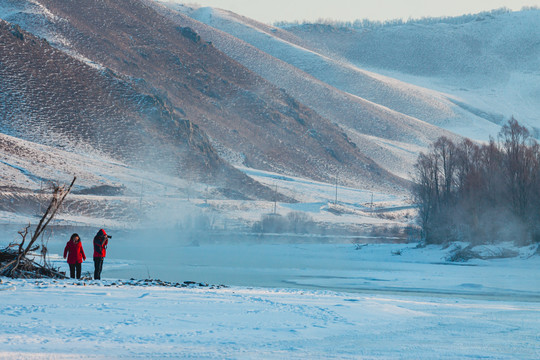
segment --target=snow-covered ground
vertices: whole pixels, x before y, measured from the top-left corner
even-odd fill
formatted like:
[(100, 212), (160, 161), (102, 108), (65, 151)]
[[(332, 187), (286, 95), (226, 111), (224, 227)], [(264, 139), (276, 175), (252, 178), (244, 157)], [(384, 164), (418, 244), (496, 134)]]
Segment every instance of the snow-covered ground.
[[(0, 213), (0, 224), (36, 224), (42, 212), (42, 207), (37, 200), (45, 201), (49, 195), (48, 183), (69, 183), (75, 173), (77, 177), (73, 193), (66, 200), (74, 202), (59, 213), (52, 225), (88, 226), (114, 228), (153, 227), (168, 227), (185, 222), (186, 217), (202, 215), (214, 218), (215, 226), (228, 228), (241, 226), (248, 227), (266, 214), (273, 212), (276, 204), (276, 213), (285, 216), (292, 212), (306, 212), (315, 222), (348, 227), (352, 224), (391, 224), (395, 222), (386, 220), (369, 210), (390, 209), (394, 214), (397, 207), (411, 207), (410, 200), (404, 195), (387, 194), (374, 191), (343, 186), (346, 179), (338, 177), (337, 198), (340, 208), (340, 214), (329, 212), (329, 204), (336, 201), (336, 185), (270, 172), (243, 167), (237, 168), (255, 180), (273, 189), (278, 193), (297, 200), (294, 204), (249, 200), (227, 200), (219, 196), (215, 198), (215, 187), (188, 181), (181, 178), (144, 170), (94, 154), (77, 154), (0, 134), (0, 139), (8, 143), (0, 152), (0, 172), (7, 185), (13, 186), (13, 190), (0, 188), (0, 198), (4, 203)], [(123, 189), (121, 195), (101, 195), (76, 193), (103, 185)], [(11, 149), (16, 147), (25, 150), (14, 153)], [(23, 199), (34, 196), (33, 203)], [(37, 156), (41, 161), (34, 161)]]
[[(450, 264), (444, 259), (451, 250), (438, 247), (416, 248), (414, 244), (367, 244), (358, 249), (352, 244), (230, 244), (181, 247), (173, 254), (170, 248), (155, 249), (165, 263), (182, 253), (176, 260), (181, 266), (168, 268), (169, 274), (179, 282), (186, 280), (205, 281), (228, 278), (230, 287), (218, 288), (194, 286), (186, 288), (128, 285), (129, 281), (112, 280), (120, 277), (129, 278), (129, 268), (141, 265), (126, 252), (122, 261), (117, 256), (120, 245), (112, 243), (104, 270), (104, 282), (0, 279), (0, 358), (158, 358), (241, 359), (452, 359), (473, 358), (496, 359), (536, 359), (540, 357), (540, 256), (531, 256), (533, 248), (523, 248), (517, 259), (477, 260), (463, 264)], [(82, 272), (90, 270), (92, 264), (86, 261)], [(153, 277), (160, 269), (150, 266)]]

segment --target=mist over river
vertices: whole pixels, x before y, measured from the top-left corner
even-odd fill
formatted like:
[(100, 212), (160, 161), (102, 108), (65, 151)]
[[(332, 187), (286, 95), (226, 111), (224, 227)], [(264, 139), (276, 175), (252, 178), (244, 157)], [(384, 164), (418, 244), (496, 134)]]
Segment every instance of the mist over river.
[[(431, 296), (461, 296), (479, 298), (540, 301), (540, 284), (537, 280), (540, 274), (539, 257), (484, 260), (471, 260), (467, 262), (453, 262), (447, 261), (450, 248), (443, 249), (439, 246), (418, 247), (416, 243), (396, 243), (393, 238), (310, 236), (239, 234), (184, 234), (172, 229), (168, 230), (108, 231), (112, 236), (109, 243), (102, 273), (102, 279), (158, 279), (174, 282), (192, 281), (214, 285), (277, 288), (313, 289), (346, 292), (425, 294)], [(62, 256), (65, 245), (73, 229), (55, 229), (49, 238), (47, 245), (52, 263), (68, 273), (68, 267)], [(82, 267), (83, 276), (93, 277), (92, 245), (93, 229), (78, 229), (87, 258)], [(16, 233), (12, 227), (8, 232), (4, 227), (2, 243), (16, 239), (11, 235)]]

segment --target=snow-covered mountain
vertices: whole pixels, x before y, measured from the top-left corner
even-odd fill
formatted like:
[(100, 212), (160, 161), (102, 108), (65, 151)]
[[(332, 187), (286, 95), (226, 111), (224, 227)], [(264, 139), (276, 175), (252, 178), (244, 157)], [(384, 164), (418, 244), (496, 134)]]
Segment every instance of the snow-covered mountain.
[(430, 19), (400, 23), (356, 25), (348, 24), (320, 24), (284, 25), (280, 28), (259, 23), (224, 10), (173, 5), (170, 1), (164, 3), (199, 21), (230, 34), (340, 90), (402, 113), (469, 137), (482, 140), (497, 132), (497, 125), (514, 115), (532, 127), (536, 127), (538, 107), (540, 56), (540, 31), (537, 25), (540, 20), (540, 10), (532, 9), (516, 12), (501, 10), (454, 18)]
[(334, 123), (339, 125), (363, 152), (387, 170), (402, 177), (408, 177), (417, 153), (441, 135), (452, 136), (447, 132), (426, 122), (365, 99), (356, 94), (341, 90), (318, 78), (315, 73), (307, 73), (300, 64), (320, 68), (320, 73), (327, 71), (338, 73), (343, 69), (333, 60), (290, 42), (282, 40), (286, 35), (281, 30), (267, 26), (222, 10), (209, 8), (192, 9), (178, 4), (163, 3), (175, 10), (161, 12), (178, 22), (185, 22), (213, 44), (228, 55), (301, 101)]
[[(341, 183), (402, 193), (407, 182), (384, 170), (354, 144), (342, 129), (225, 55), (188, 27), (168, 19), (140, 1), (67, 2), (66, 1), (0, 1), (0, 80), (0, 128), (3, 135), (0, 149), (2, 176), (1, 210), (35, 214), (40, 197), (37, 191), (47, 182), (70, 181), (70, 174), (78, 175), (77, 192), (107, 197), (111, 191), (128, 198), (112, 200), (117, 210), (141, 208), (142, 187), (147, 194), (174, 195), (175, 200), (197, 196), (205, 199), (280, 200), (292, 202), (303, 194), (283, 195), (258, 182), (230, 164), (332, 182), (338, 169)], [(84, 207), (84, 216), (94, 216), (88, 199), (80, 198), (81, 206), (70, 206), (71, 210)], [(110, 213), (125, 218), (140, 211), (103, 211), (102, 218)], [(101, 200), (93, 198), (94, 207)]]
[[(271, 199), (275, 196), (267, 177), (258, 177), (249, 169), (330, 183), (338, 177), (344, 186), (403, 194), (417, 154), (442, 135), (457, 139), (461, 134), (481, 141), (498, 132), (504, 117), (520, 113), (503, 111), (503, 101), (491, 109), (490, 101), (499, 100), (504, 78), (525, 85), (515, 97), (529, 115), (538, 106), (534, 100), (537, 58), (535, 11), (494, 15), (477, 22), (410, 24), (363, 29), (309, 24), (276, 28), (223, 10), (185, 6), (173, 1), (114, 1), (4, 0), (0, 2), (1, 35), (0, 72), (3, 87), (0, 91), (1, 131), (13, 143), (16, 138), (29, 141), (30, 154), (45, 145), (83, 156), (93, 155), (143, 172), (153, 169), (168, 176), (209, 184), (219, 196), (240, 199)], [(9, 148), (4, 147), (4, 168), (29, 176), (23, 187), (36, 190), (39, 177), (34, 167), (18, 168)], [(529, 47), (530, 51), (513, 52), (524, 58), (519, 64), (494, 66), (494, 58), (503, 57), (510, 63), (509, 53), (503, 45), (510, 42)], [(479, 56), (462, 62), (458, 59), (469, 55), (471, 37), (486, 39), (493, 33), (492, 46), (482, 46)], [(491, 27), (501, 27), (521, 19), (512, 31), (492, 32)], [(291, 201), (306, 197), (301, 194), (284, 193), (280, 199)], [(112, 186), (119, 178), (99, 180)], [(21, 187), (20, 179), (7, 186)], [(449, 45), (437, 53), (437, 44)], [(483, 33), (476, 27), (490, 25)]]
[[(169, 17), (185, 20), (181, 15), (189, 16), (192, 20), (190, 26), (228, 55), (290, 94), (343, 128), (355, 143), (379, 164), (392, 173), (407, 177), (418, 152), (438, 136), (447, 135), (443, 130), (478, 140), (486, 140), (499, 132), (501, 123), (513, 114), (519, 117), (516, 112), (500, 111), (501, 107), (493, 108), (473, 97), (464, 98), (459, 91), (452, 91), (460, 82), (459, 76), (453, 73), (452, 67), (448, 67), (449, 86), (443, 87), (434, 86), (433, 81), (419, 81), (403, 74), (396, 74), (383, 66), (390, 58), (398, 64), (403, 61), (412, 62), (427, 70), (445, 65), (430, 58), (424, 59), (419, 58), (425, 51), (420, 40), (414, 48), (410, 44), (418, 35), (396, 28), (401, 37), (412, 37), (408, 42), (395, 40), (391, 34), (386, 37), (391, 40), (386, 45), (383, 39), (373, 41), (372, 48), (403, 49), (403, 53), (380, 54), (381, 66), (377, 65), (375, 55), (371, 64), (358, 61), (351, 49), (357, 49), (357, 53), (371, 53), (371, 49), (358, 44), (355, 37), (362, 38), (366, 31), (323, 25), (302, 25), (279, 28), (260, 23), (225, 10), (203, 7), (191, 7), (172, 1), (161, 1), (163, 5), (173, 10), (168, 12)], [(441, 51), (441, 58), (451, 57), (459, 65), (459, 58), (468, 56), (460, 49), (466, 46), (466, 36), (458, 36), (451, 41), (462, 45), (451, 50), (453, 56)], [(466, 82), (473, 85), (486, 66), (478, 65)], [(423, 26), (421, 32), (427, 36), (439, 32), (437, 23)], [(436, 44), (446, 44), (443, 38), (426, 45), (436, 51)], [(527, 88), (532, 94), (535, 90), (533, 82), (525, 82)], [(536, 30), (530, 21), (523, 24), (522, 28)], [(414, 60), (407, 59), (410, 49), (416, 49)], [(521, 39), (516, 36), (515, 40), (526, 45), (531, 39)], [(469, 60), (460, 64), (466, 67)], [(471, 60), (479, 64), (481, 59)], [(442, 36), (453, 37), (452, 33)]]
[(175, 116), (198, 126), (209, 138), (222, 157), (241, 165), (329, 181), (338, 168), (350, 184), (388, 188), (403, 187), (405, 183), (384, 170), (355, 146), (341, 129), (292, 97), (226, 56), (185, 24), (171, 21), (141, 1), (96, 1), (69, 2), (42, 0), (38, 1), (8, 2), (3, 11), (7, 20), (19, 24), (22, 28), (45, 37), (57, 48), (76, 57), (124, 76), (140, 89), (159, 98)]
[(453, 18), (429, 19), (383, 25), (379, 24), (306, 24), (286, 25), (283, 30), (301, 40), (308, 48), (334, 58), (344, 59), (356, 66), (447, 94), (451, 102), (487, 120), (497, 124), (513, 115), (520, 121), (527, 124), (532, 128), (538, 128), (540, 124), (538, 115), (540, 108), (540, 9), (531, 9), (514, 12), (502, 9), (484, 13)]
[[(393, 110), (400, 113), (438, 125), (447, 120), (460, 121), (469, 120), (470, 114), (462, 114), (458, 108), (443, 94), (393, 79), (373, 72), (367, 71), (343, 59), (318, 51), (312, 47), (298, 36), (293, 36), (284, 30), (271, 27), (254, 21), (224, 10), (209, 8), (192, 9), (182, 6), (178, 8), (194, 19), (232, 35), (241, 40), (254, 46), (268, 54), (293, 66), (322, 82), (347, 93)], [(247, 66), (253, 67), (251, 59), (242, 60), (238, 59)], [(240, 57), (232, 52), (226, 52), (231, 56)]]

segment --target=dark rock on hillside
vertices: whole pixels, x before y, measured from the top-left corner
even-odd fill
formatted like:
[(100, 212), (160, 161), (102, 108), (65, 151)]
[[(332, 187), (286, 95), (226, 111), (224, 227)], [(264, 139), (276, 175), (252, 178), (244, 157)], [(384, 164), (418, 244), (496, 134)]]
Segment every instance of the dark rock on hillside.
[(11, 29), (12, 27), (11, 34), (17, 38), (22, 41), (24, 41), (24, 36), (21, 29), (19, 25), (13, 25), (12, 24)]
[(200, 36), (192, 29), (188, 27), (177, 27), (177, 28), (183, 36), (189, 39), (195, 43), (199, 43), (201, 40)]

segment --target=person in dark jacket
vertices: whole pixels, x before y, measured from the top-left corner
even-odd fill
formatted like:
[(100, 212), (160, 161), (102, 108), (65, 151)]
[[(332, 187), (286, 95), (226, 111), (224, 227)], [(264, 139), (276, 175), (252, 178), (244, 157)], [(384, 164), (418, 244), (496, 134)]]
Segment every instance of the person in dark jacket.
[(67, 261), (69, 265), (70, 271), (70, 277), (80, 279), (81, 275), (81, 264), (86, 258), (80, 238), (78, 234), (74, 233), (69, 240), (66, 245), (64, 252), (64, 260), (67, 256)]
[(93, 242), (94, 246), (94, 251), (93, 258), (95, 267), (94, 278), (96, 280), (101, 280), (101, 273), (103, 264), (103, 260), (106, 255), (106, 251), (108, 243), (108, 238), (111, 238), (106, 233), (104, 229), (100, 229), (94, 238)]

